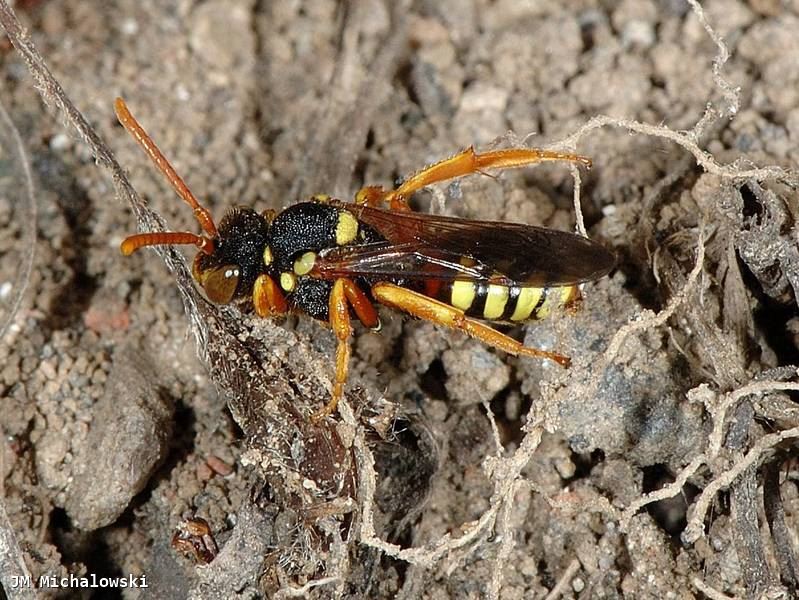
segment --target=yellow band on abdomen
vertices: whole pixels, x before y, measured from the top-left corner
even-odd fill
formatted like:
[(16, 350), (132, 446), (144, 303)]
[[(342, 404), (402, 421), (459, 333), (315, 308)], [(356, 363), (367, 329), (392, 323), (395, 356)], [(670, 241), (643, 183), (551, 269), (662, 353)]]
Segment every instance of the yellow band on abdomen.
[(483, 317), (487, 320), (499, 319), (503, 314), (510, 295), (509, 287), (501, 285), (489, 284), (483, 313)]
[(539, 308), (535, 312), (535, 317), (539, 319), (546, 318), (554, 310), (562, 307), (572, 300), (576, 291), (576, 286), (564, 286), (566, 287), (548, 288), (546, 298)]
[(516, 301), (516, 306), (514, 311), (510, 318), (513, 322), (523, 321), (529, 318), (539, 302), (543, 292), (542, 288), (528, 287), (522, 287)]
[(476, 287), (474, 282), (464, 281), (455, 281), (452, 283), (451, 294), (451, 305), (465, 312), (469, 309), (474, 301), (476, 294)]

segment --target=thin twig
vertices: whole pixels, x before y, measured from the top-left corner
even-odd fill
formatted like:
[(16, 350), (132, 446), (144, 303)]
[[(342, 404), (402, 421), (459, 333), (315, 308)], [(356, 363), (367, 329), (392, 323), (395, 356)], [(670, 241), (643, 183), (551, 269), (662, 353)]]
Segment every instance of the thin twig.
[(316, 588), (337, 583), (341, 580), (337, 577), (326, 577), (323, 578), (312, 580), (301, 586), (297, 587), (284, 587), (275, 594), (275, 598), (284, 598), (307, 597), (310, 591)]
[(628, 505), (623, 512), (621, 518), (622, 528), (626, 527), (632, 517), (641, 509), (649, 504), (679, 495), (688, 481), (699, 469), (702, 465), (707, 464), (716, 458), (721, 452), (726, 415), (729, 409), (739, 401), (747, 396), (775, 391), (799, 390), (799, 383), (776, 381), (757, 381), (726, 394), (724, 399), (716, 408), (709, 405), (715, 395), (705, 386), (699, 386), (688, 395), (704, 401), (706, 408), (713, 417), (713, 429), (709, 437), (706, 452), (695, 456), (687, 466), (683, 468), (672, 483), (660, 489), (647, 493)]
[(705, 583), (698, 577), (694, 577), (691, 582), (700, 592), (712, 600), (739, 600), (734, 596), (729, 596), (711, 587)]
[(502, 457), (503, 453), (503, 448), (499, 430), (493, 410), (491, 409), (490, 402), (483, 399), (482, 404), (484, 408), (491, 427), (493, 437), (496, 450), (496, 457)]
[(580, 564), (579, 560), (575, 558), (569, 564), (561, 576), (556, 584), (545, 598), (545, 600), (555, 600), (561, 596), (573, 578), (580, 568)]
[(35, 599), (37, 595), (32, 577), (24, 559), (24, 554), (19, 545), (5, 507), (5, 498), (0, 496), (0, 582), (9, 600), (24, 600)]
[[(498, 600), (504, 578), (505, 567), (507, 566), (509, 556), (515, 545), (515, 540), (511, 526), (511, 519), (512, 511), (516, 506), (510, 502), (506, 502), (503, 506), (502, 514), (500, 520), (502, 525), (501, 538), (495, 561), (492, 570), (492, 575), (487, 595), (492, 600)], [(520, 482), (516, 482), (512, 495), (515, 496), (521, 485)]]
[(580, 140), (592, 131), (608, 126), (624, 128), (630, 131), (647, 135), (671, 140), (687, 150), (694, 156), (698, 164), (704, 168), (708, 173), (714, 174), (726, 179), (732, 179), (739, 181), (752, 178), (759, 181), (776, 180), (796, 185), (799, 181), (799, 175), (796, 171), (774, 166), (770, 166), (758, 168), (742, 169), (735, 164), (725, 165), (720, 165), (709, 152), (702, 150), (692, 138), (684, 133), (672, 130), (665, 127), (652, 125), (629, 119), (618, 119), (603, 114), (592, 118), (574, 133), (553, 144), (554, 148), (570, 149), (575, 148)]
[(622, 530), (627, 529), (632, 518), (644, 507), (652, 503), (674, 497), (681, 494), (689, 478), (693, 476), (698, 470), (707, 460), (705, 454), (700, 454), (693, 459), (686, 467), (682, 469), (678, 475), (672, 483), (659, 489), (645, 494), (629, 504), (624, 510), (620, 519), (620, 523)]
[(21, 181), (14, 181), (14, 188), (8, 191), (13, 194), (15, 190), (18, 196), (15, 203), (16, 207), (23, 207), (23, 212), (28, 212), (20, 219), (19, 211), (14, 213), (20, 222), (23, 233), (18, 243), (25, 251), (20, 265), (15, 265), (15, 276), (12, 285), (15, 291), (8, 314), (0, 321), (0, 342), (4, 338), (23, 301), (23, 297), (29, 283), (34, 262), (36, 244), (37, 208), (34, 193), (34, 187), (29, 160), (19, 132), (10, 117), (5, 107), (0, 102), (0, 138), (2, 147), (10, 154), (16, 177)]
[(709, 438), (708, 454), (712, 457), (717, 456), (722, 447), (726, 415), (730, 408), (747, 396), (777, 391), (799, 391), (799, 383), (774, 381), (757, 381), (746, 385), (726, 395), (723, 401), (716, 409), (710, 408), (714, 418), (713, 429)]
[(761, 458), (763, 454), (787, 439), (799, 438), (799, 426), (783, 431), (766, 435), (759, 439), (741, 460), (737, 461), (731, 468), (707, 485), (696, 502), (691, 508), (691, 514), (686, 527), (681, 536), (684, 543), (692, 544), (704, 534), (704, 522), (708, 509), (720, 490), (729, 486), (737, 477)]
[[(710, 24), (707, 19), (704, 10), (697, 0), (687, 0), (697, 18), (705, 31), (717, 47), (718, 51), (713, 61), (713, 67), (712, 71), (714, 81), (717, 86), (722, 92), (727, 102), (725, 113), (731, 116), (737, 113), (740, 103), (740, 88), (732, 85), (722, 74), (723, 68), (730, 56), (728, 48), (721, 37)], [(695, 126), (694, 131), (696, 138), (701, 136), (701, 128)]]
[(576, 164), (571, 164), (570, 168), (574, 183), (573, 190), (573, 206), (575, 214), (576, 228), (577, 232), (582, 236), (587, 237), (584, 219), (582, 211), (581, 200), (581, 178), (579, 169)]
[(588, 388), (588, 393), (593, 394), (599, 386), (602, 377), (605, 371), (616, 358), (628, 337), (636, 333), (647, 331), (662, 325), (671, 318), (679, 307), (686, 302), (696, 284), (699, 275), (703, 268), (705, 253), (704, 233), (700, 230), (697, 242), (696, 259), (693, 269), (689, 274), (685, 284), (681, 290), (670, 299), (666, 307), (656, 314), (649, 311), (644, 311), (618, 330), (609, 343), (608, 347), (597, 362), (595, 371), (596, 375)]

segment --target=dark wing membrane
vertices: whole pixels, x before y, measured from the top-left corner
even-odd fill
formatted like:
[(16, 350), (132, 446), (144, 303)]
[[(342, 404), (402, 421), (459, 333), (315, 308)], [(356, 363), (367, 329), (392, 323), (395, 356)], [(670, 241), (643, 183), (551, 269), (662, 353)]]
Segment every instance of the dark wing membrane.
[(327, 279), (356, 276), (421, 280), (437, 279), (442, 280), (464, 279), (478, 281), (489, 281), (510, 286), (515, 282), (499, 273), (492, 267), (474, 260), (463, 261), (463, 255), (438, 248), (429, 247), (417, 241), (398, 244), (386, 241), (356, 246), (347, 246), (323, 250), (316, 259), (315, 266), (319, 273)]
[(394, 276), (409, 279), (466, 279), (505, 284), (515, 283), (535, 286), (575, 284), (600, 278), (608, 273), (616, 263), (614, 255), (599, 244), (576, 234), (521, 224), (487, 221), (476, 221), (422, 213), (400, 212), (341, 203), (341, 207), (351, 211), (362, 222), (374, 228), (386, 239), (385, 243), (337, 248), (323, 254), (317, 264), (322, 272), (339, 276)]

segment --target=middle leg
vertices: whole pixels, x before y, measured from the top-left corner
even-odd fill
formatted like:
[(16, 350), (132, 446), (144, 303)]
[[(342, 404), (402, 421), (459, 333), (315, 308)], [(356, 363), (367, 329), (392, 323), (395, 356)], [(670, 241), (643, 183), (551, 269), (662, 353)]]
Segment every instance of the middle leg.
[(348, 373), (348, 366), (351, 355), (350, 339), (353, 332), (350, 314), (350, 306), (357, 317), (365, 326), (375, 329), (379, 326), (379, 319), (374, 306), (360, 288), (351, 279), (341, 278), (335, 280), (329, 301), (329, 320), (337, 341), (335, 378), (331, 400), (321, 409), (312, 415), (311, 420), (317, 422), (327, 417), (335, 411), (339, 401), (343, 395)]

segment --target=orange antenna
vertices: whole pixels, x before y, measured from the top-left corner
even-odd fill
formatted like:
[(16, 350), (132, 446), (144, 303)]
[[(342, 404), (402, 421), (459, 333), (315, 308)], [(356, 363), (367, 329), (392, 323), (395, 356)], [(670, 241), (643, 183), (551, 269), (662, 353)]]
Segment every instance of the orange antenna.
[(214, 248), (213, 241), (209, 239), (190, 232), (153, 232), (149, 233), (136, 234), (128, 237), (123, 241), (120, 247), (122, 253), (127, 257), (140, 248), (147, 246), (162, 245), (176, 245), (191, 244), (197, 246), (200, 250), (206, 254), (211, 254)]
[[(200, 204), (183, 180), (164, 156), (151, 138), (130, 112), (122, 98), (116, 98), (115, 103), (115, 111), (119, 121), (145, 151), (156, 166), (164, 175), (177, 193), (193, 210), (195, 216), (204, 232), (213, 239), (219, 235), (210, 212)], [(184, 243), (195, 244), (203, 250), (205, 245), (184, 236), (195, 234), (175, 233), (182, 241), (160, 241), (151, 243), (143, 242), (132, 242), (126, 247), (131, 248), (129, 253), (124, 251), (128, 241), (140, 239), (144, 236), (162, 234), (145, 234), (132, 236), (126, 239), (123, 245), (123, 253), (128, 254), (138, 248), (146, 245), (165, 244), (180, 244)], [(194, 237), (201, 239), (206, 239), (199, 236)]]

